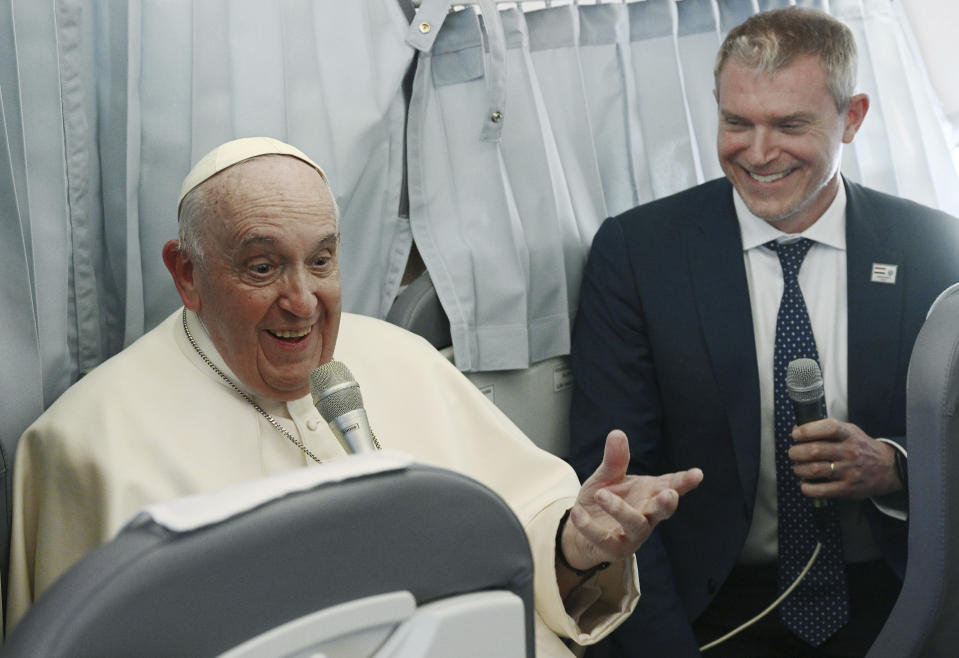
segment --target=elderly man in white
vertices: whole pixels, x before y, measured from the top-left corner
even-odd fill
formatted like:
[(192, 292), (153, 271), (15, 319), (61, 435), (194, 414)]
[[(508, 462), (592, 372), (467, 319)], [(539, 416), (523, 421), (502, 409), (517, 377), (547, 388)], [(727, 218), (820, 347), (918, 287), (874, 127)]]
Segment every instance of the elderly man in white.
[(534, 557), (537, 655), (569, 655), (558, 635), (588, 645), (606, 634), (631, 612), (640, 593), (633, 555), (657, 523), (674, 513), (680, 495), (697, 486), (703, 474), (698, 469), (656, 477), (626, 476), (629, 454), (625, 434), (610, 432), (604, 462), (582, 487), (566, 462), (539, 450), (433, 348), (417, 336), (378, 320), (341, 312), (338, 262), (338, 211), (324, 172), (301, 151), (270, 138), (245, 138), (222, 145), (200, 160), (184, 181), (179, 207), (180, 237), (165, 244), (162, 254), (185, 307), (73, 386), (23, 434), (16, 458), (8, 629), (15, 625), (38, 595), (83, 555), (111, 538), (135, 510), (150, 503), (210, 490), (344, 456), (345, 452), (315, 408), (309, 390), (309, 372), (333, 358), (346, 363), (362, 387), (368, 415), (382, 447), (407, 453), (422, 462), (462, 472), (488, 485), (505, 499), (527, 529)]

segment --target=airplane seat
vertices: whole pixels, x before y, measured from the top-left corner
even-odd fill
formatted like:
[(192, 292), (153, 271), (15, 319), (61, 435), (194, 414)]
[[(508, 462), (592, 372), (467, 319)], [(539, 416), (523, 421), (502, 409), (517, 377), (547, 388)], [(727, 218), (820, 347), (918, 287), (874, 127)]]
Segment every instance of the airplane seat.
[[(527, 369), (469, 372), (463, 374), (502, 411), (539, 447), (564, 459), (569, 456), (569, 414), (572, 390), (572, 373), (567, 355), (549, 358), (532, 364)], [(452, 361), (454, 357), (452, 348), (446, 348), (441, 352)]]
[[(527, 369), (497, 371), (465, 372), (466, 376), (538, 446), (565, 459), (569, 452), (568, 419), (572, 388), (572, 377), (567, 356), (557, 356), (533, 364)], [(387, 315), (386, 320), (422, 336), (438, 349), (452, 362), (454, 358), (448, 317), (443, 308), (428, 272), (424, 272), (399, 294)]]
[(402, 327), (423, 337), (438, 349), (446, 348), (452, 344), (449, 319), (442, 306), (428, 271), (424, 271), (405, 288), (397, 296), (386, 317), (388, 322)]
[(912, 351), (907, 378), (907, 432), (909, 507), (908, 558), (902, 589), (890, 615), (868, 654), (868, 658), (901, 658), (955, 655), (959, 649), (959, 530), (959, 487), (955, 475), (959, 470), (959, 284), (955, 284), (942, 293), (932, 306)]
[(262, 656), (301, 656), (398, 658), (455, 656), (533, 657), (533, 566), (526, 533), (508, 506), (484, 485), (452, 471), (417, 464), (395, 452), (350, 457), (204, 494), (174, 500), (143, 509), (110, 541), (86, 556), (43, 593), (5, 641), (3, 656), (220, 656), (227, 658)]

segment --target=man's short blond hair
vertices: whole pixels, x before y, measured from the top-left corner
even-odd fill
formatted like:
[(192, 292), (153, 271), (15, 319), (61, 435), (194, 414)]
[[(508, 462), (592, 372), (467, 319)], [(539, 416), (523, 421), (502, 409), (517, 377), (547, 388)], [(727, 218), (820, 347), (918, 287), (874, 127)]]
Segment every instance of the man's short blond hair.
[(755, 14), (729, 32), (717, 54), (714, 71), (716, 89), (719, 90), (719, 76), (725, 63), (731, 58), (763, 72), (773, 73), (791, 64), (798, 56), (811, 55), (819, 58), (826, 72), (828, 88), (840, 112), (845, 110), (855, 92), (858, 62), (855, 38), (848, 26), (824, 12), (799, 6), (792, 6)]

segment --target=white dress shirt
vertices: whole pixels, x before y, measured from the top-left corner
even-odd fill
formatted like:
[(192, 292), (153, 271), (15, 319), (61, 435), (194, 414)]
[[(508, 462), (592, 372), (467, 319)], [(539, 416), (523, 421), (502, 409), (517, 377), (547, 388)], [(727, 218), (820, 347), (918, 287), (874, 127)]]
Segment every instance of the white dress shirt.
[[(739, 194), (734, 190), (734, 202), (740, 227), (752, 313), (760, 387), (761, 421), (760, 467), (753, 518), (740, 561), (747, 564), (775, 562), (778, 553), (774, 415), (773, 360), (778, 310), (783, 290), (782, 270), (776, 252), (762, 245), (772, 240), (787, 242), (804, 237), (814, 241), (803, 262), (798, 277), (810, 318), (823, 375), (828, 416), (841, 421), (848, 421), (848, 371), (846, 257), (846, 196), (844, 186), (840, 185), (836, 197), (821, 217), (809, 228), (798, 234), (786, 234), (750, 212)], [(873, 538), (858, 502), (841, 502), (840, 509), (844, 553), (847, 562), (857, 562), (881, 557)], [(878, 506), (885, 513), (904, 519), (904, 513)]]

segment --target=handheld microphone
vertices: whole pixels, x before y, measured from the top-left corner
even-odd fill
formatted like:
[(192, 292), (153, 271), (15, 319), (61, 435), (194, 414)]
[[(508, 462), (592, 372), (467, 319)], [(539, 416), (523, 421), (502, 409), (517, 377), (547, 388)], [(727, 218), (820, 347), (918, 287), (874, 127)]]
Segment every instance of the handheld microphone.
[(797, 425), (802, 425), (816, 420), (820, 420), (826, 417), (824, 386), (823, 379), (819, 365), (815, 360), (807, 358), (799, 358), (790, 362), (787, 367), (786, 379), (787, 393), (793, 404)]
[(371, 429), (363, 404), (360, 387), (347, 367), (341, 362), (332, 360), (312, 371), (310, 375), (311, 394), (314, 404), (348, 454), (372, 452), (378, 448), (378, 443)]
[[(826, 410), (823, 378), (819, 365), (815, 360), (807, 358), (800, 358), (792, 361), (787, 365), (786, 381), (787, 393), (793, 405), (797, 425), (801, 425), (826, 418)], [(821, 511), (825, 511), (827, 500), (820, 498), (815, 498), (811, 500), (817, 523), (820, 523)]]

